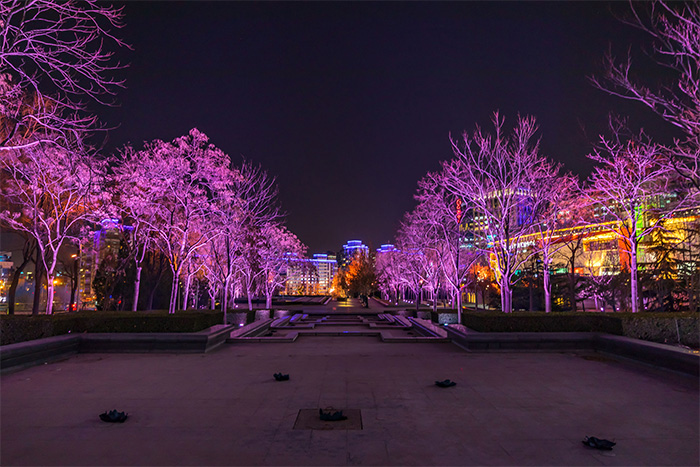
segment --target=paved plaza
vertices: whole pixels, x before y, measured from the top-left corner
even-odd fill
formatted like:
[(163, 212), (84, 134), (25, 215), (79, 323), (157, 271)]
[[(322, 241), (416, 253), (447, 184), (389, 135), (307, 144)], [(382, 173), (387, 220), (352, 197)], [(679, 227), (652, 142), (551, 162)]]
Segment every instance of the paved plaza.
[[(62, 361), (1, 376), (1, 465), (585, 465), (699, 465), (699, 416), (698, 383), (695, 378), (594, 354), (544, 353), (469, 353), (450, 343), (383, 343), (376, 337), (337, 337), (305, 336), (292, 343), (229, 343), (207, 354), (80, 354)], [(360, 411), (362, 429), (293, 429), (301, 409), (330, 408)], [(612, 439), (618, 443), (612, 452), (596, 451), (581, 445), (585, 435)], [(130, 413), (125, 424), (101, 423), (97, 414), (114, 408)], [(433, 382), (449, 378), (459, 383), (454, 388), (438, 388)], [(290, 373), (290, 381), (276, 382), (271, 375), (278, 372)]]

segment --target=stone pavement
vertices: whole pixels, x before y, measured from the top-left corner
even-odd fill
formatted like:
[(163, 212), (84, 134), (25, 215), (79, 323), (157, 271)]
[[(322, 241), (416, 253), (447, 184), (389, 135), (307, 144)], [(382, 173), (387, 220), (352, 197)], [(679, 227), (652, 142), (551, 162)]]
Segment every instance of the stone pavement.
[[(63, 361), (5, 375), (0, 378), (0, 465), (659, 465), (699, 465), (698, 381), (694, 378), (596, 355), (556, 353), (468, 353), (451, 344), (385, 344), (372, 337), (306, 337), (289, 344), (228, 344), (208, 354), (80, 354)], [(330, 407), (361, 410), (362, 430), (293, 430), (299, 410)], [(586, 448), (580, 441), (587, 435), (616, 440), (618, 444), (610, 454)], [(97, 414), (114, 408), (130, 413), (125, 424), (101, 423)], [(447, 378), (457, 381), (456, 387), (441, 389), (433, 381)], [(276, 382), (271, 376), (277, 372), (290, 373), (290, 381)]]

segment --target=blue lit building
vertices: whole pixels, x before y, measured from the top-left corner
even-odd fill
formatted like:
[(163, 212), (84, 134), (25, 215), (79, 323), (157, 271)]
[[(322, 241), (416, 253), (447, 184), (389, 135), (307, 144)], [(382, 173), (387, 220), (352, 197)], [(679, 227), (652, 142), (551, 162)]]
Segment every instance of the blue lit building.
[(363, 244), (361, 240), (350, 240), (345, 244), (343, 245), (342, 262), (343, 268), (350, 264), (350, 263), (358, 250), (365, 254), (369, 255), (369, 247)]

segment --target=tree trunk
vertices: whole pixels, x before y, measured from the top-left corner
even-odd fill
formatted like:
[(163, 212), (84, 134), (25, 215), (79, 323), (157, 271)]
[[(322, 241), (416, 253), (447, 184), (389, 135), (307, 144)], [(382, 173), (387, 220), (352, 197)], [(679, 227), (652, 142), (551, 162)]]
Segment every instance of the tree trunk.
[(462, 291), (461, 287), (458, 286), (456, 299), (457, 317), (458, 324), (461, 324), (462, 320), (462, 300), (461, 302)]
[(266, 307), (267, 309), (271, 309), (272, 307), (272, 292), (267, 294), (266, 303)]
[(136, 270), (136, 274), (134, 286), (134, 294), (132, 307), (132, 311), (136, 312), (138, 308), (138, 304), (140, 288), (141, 274), (142, 270), (142, 266), (137, 265)]
[(512, 313), (512, 291), (509, 283), (505, 279), (505, 275), (503, 275), (503, 279), (501, 285), (500, 283), (501, 289), (501, 299), (502, 311), (506, 313)]
[(229, 283), (229, 278), (227, 277), (224, 282), (224, 286), (222, 296), (222, 308), (225, 313), (228, 308), (228, 300), (230, 284)]
[(176, 307), (176, 303), (179, 297), (178, 289), (179, 287), (179, 274), (175, 271), (171, 286), (171, 293), (168, 312), (170, 314), (174, 314)]
[(185, 284), (185, 289), (183, 295), (183, 310), (189, 309), (188, 308), (188, 303), (190, 290), (191, 280), (191, 275), (188, 274), (187, 277)]
[(23, 257), (23, 261), (15, 271), (13, 275), (11, 283), (8, 292), (8, 315), (14, 315), (15, 311), (16, 289), (17, 289), (20, 276), (23, 270), (26, 266), (31, 260), (31, 257), (26, 254)]
[(35, 262), (34, 287), (34, 291), (32, 311), (32, 315), (38, 315), (41, 300), (42, 290), (42, 282), (44, 275), (45, 269), (43, 265), (43, 261), (41, 253), (38, 247), (37, 249)]
[(569, 274), (569, 285), (570, 305), (571, 311), (577, 311), (576, 296), (575, 286), (576, 284), (575, 274), (573, 272)]
[(638, 282), (637, 257), (637, 246), (636, 241), (634, 238), (631, 243), (631, 255), (630, 253), (631, 260), (630, 271), (631, 275), (630, 280), (631, 290), (632, 312), (635, 313), (639, 311)]
[(253, 309), (251, 293), (250, 285), (249, 287), (247, 284), (246, 289), (247, 298), (249, 310), (250, 311), (254, 310)]
[(545, 312), (549, 314), (552, 310), (551, 295), (551, 281), (549, 273), (549, 265), (545, 264), (543, 268), (543, 283), (545, 303)]
[(55, 286), (54, 285), (54, 279), (53, 272), (47, 274), (47, 291), (46, 314), (50, 316), (53, 312), (53, 302)]

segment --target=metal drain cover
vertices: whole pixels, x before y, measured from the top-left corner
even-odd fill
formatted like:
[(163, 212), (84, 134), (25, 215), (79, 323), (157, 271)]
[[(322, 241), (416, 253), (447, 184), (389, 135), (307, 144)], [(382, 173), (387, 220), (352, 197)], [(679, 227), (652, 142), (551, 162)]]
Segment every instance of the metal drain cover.
[(300, 409), (294, 425), (293, 429), (298, 430), (362, 430), (363, 428), (360, 409), (343, 409), (343, 415), (347, 417), (347, 420), (331, 421), (322, 421), (319, 417), (319, 408), (313, 409)]

